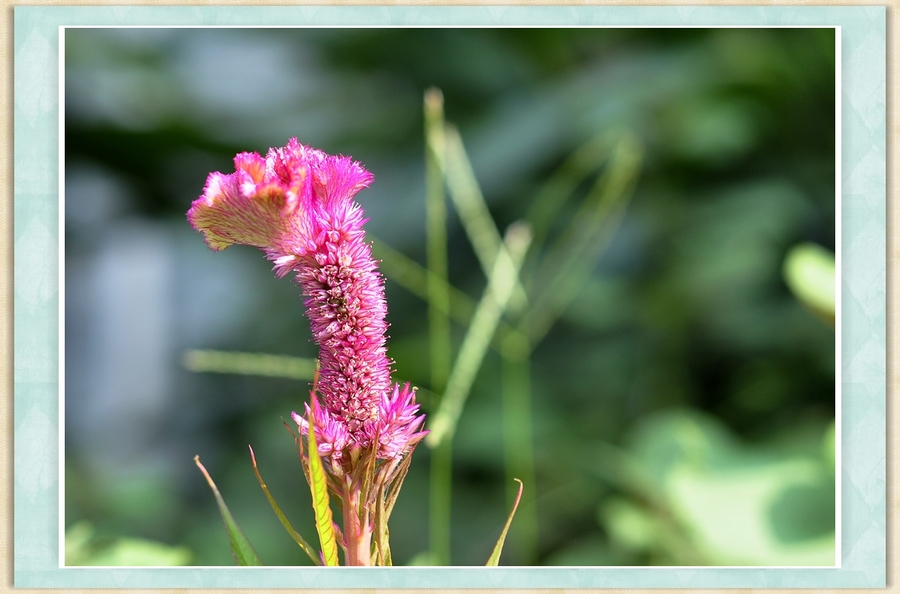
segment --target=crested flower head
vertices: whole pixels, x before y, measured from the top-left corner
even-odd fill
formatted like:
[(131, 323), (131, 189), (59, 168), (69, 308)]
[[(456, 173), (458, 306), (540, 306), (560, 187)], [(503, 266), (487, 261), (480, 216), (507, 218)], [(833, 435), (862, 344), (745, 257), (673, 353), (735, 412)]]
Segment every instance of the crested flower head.
[[(192, 205), (187, 215), (192, 226), (203, 233), (208, 247), (217, 251), (236, 243), (260, 248), (273, 263), (278, 277), (294, 271), (296, 283), (302, 288), (313, 335), (320, 348), (320, 373), (317, 387), (324, 405), (311, 412), (321, 453), (331, 455), (334, 463), (343, 458), (343, 452), (372, 448), (378, 458), (393, 458), (409, 451), (424, 433), (419, 431), (424, 417), (415, 415), (418, 409), (409, 386), (390, 388), (390, 362), (386, 353), (387, 310), (383, 282), (363, 233), (364, 212), (352, 198), (372, 181), (372, 175), (349, 157), (329, 155), (299, 143), (294, 137), (285, 147), (270, 149), (265, 158), (256, 153), (240, 153), (234, 158), (235, 170), (232, 174), (211, 173), (203, 193)], [(295, 413), (294, 418), (303, 433), (309, 430), (306, 420)]]
[(234, 158), (235, 172), (228, 175), (216, 172), (209, 175), (203, 195), (192, 204), (187, 216), (193, 227), (203, 232), (210, 249), (221, 250), (233, 244), (249, 245), (261, 248), (275, 264), (279, 277), (289, 272), (297, 259), (316, 253), (325, 242), (327, 233), (338, 231), (362, 236), (363, 217), (361, 208), (352, 200), (356, 193), (371, 183), (373, 176), (358, 163), (347, 157), (329, 155), (299, 143), (295, 137), (284, 147), (270, 149), (265, 159), (256, 153), (240, 153)]

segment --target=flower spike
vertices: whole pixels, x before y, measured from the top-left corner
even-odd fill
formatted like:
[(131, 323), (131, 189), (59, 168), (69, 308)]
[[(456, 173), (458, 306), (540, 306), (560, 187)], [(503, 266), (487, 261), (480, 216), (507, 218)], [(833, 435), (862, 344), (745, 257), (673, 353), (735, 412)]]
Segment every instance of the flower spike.
[[(333, 156), (299, 143), (294, 137), (283, 147), (269, 149), (265, 157), (247, 151), (234, 156), (234, 173), (210, 173), (202, 195), (191, 205), (186, 217), (214, 251), (236, 244), (258, 247), (273, 263), (276, 277), (293, 273), (302, 293), (313, 336), (320, 349), (316, 381), (304, 414), (292, 413), (292, 417), (304, 437), (313, 431), (318, 455), (331, 462), (324, 466), (345, 490), (345, 500), (386, 492), (399, 463), (426, 434), (413, 388), (391, 383), (391, 363), (386, 351), (387, 311), (383, 280), (365, 237), (363, 208), (353, 199), (374, 178), (361, 164), (346, 156)], [(371, 534), (366, 511), (361, 510), (359, 531)], [(362, 489), (362, 484), (374, 481), (383, 487)], [(366, 510), (371, 502), (359, 501)]]

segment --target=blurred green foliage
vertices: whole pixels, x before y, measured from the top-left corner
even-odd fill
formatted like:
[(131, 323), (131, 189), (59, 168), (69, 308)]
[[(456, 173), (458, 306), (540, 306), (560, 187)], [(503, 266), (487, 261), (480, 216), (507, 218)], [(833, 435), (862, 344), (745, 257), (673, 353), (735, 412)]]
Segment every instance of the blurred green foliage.
[[(200, 453), (241, 527), (267, 566), (311, 563), (279, 524), (254, 478), (246, 446), (250, 442), (272, 493), (298, 533), (314, 534), (309, 495), (284, 420), (306, 400), (307, 384), (271, 371), (289, 359), (244, 360), (269, 369), (268, 376), (192, 372), (181, 367), (185, 351), (261, 353), (307, 360), (316, 354), (295, 285), (272, 279), (260, 254), (250, 249), (210, 254), (183, 218), (210, 170), (230, 171), (234, 153), (283, 145), (290, 136), (329, 152), (351, 154), (376, 174), (375, 184), (359, 196), (385, 264), (395, 376), (419, 385), (427, 413), (437, 405), (429, 356), (427, 285), (417, 270), (427, 267), (422, 95), (432, 85), (442, 89), (447, 120), (456, 125), (491, 217), (501, 232), (516, 220), (529, 219), (545, 247), (571, 236), (565, 221), (581, 221), (598, 172), (589, 159), (593, 140), (622, 133), (641, 148), (642, 159), (630, 202), (578, 282), (580, 289), (555, 310), (526, 366), (534, 476), (513, 522), (501, 562), (510, 565), (831, 564), (834, 557), (835, 331), (795, 297), (787, 260), (792, 247), (811, 242), (833, 253), (835, 237), (835, 43), (832, 29), (400, 29), (68, 29), (65, 38), (66, 315), (66, 526), (88, 519), (99, 538), (137, 537), (190, 548), (195, 565), (233, 564), (218, 510), (191, 458)], [(483, 565), (510, 510), (503, 429), (503, 382), (514, 376), (495, 347), (486, 351), (453, 438), (450, 563)], [(450, 341), (455, 353), (486, 284), (480, 261), (453, 206), (447, 210)], [(406, 564), (428, 549), (430, 451), (420, 445), (390, 523), (394, 564)], [(526, 258), (522, 282), (534, 289), (550, 288), (554, 271)], [(517, 546), (521, 519), (537, 519), (536, 548)], [(507, 314), (498, 336), (517, 322)]]
[(65, 535), (65, 564), (72, 566), (182, 566), (191, 564), (192, 553), (185, 546), (171, 546), (145, 539), (133, 538), (119, 538), (105, 541), (94, 537), (94, 529), (89, 522), (81, 521), (71, 525)]

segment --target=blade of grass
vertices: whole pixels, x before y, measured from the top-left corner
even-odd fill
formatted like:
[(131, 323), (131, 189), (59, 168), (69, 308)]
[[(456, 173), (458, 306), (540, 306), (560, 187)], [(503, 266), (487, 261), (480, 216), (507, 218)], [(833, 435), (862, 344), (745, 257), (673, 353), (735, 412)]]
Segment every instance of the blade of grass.
[[(397, 283), (415, 295), (421, 298), (458, 322), (464, 325), (469, 323), (476, 307), (475, 302), (468, 295), (451, 285), (438, 273), (433, 273), (384, 242), (369, 235), (373, 249), (373, 256), (380, 260), (380, 268), (388, 279)], [(446, 293), (449, 297), (449, 303), (443, 299), (429, 300), (429, 290), (435, 290), (440, 293)]]
[[(438, 89), (428, 89), (424, 98), (425, 141), (426, 147), (426, 242), (428, 271), (427, 282), (430, 352), (431, 389), (436, 395), (444, 392), (450, 372), (452, 353), (449, 316), (451, 305), (447, 265), (446, 200), (443, 175), (445, 152), (443, 97)], [(429, 518), (429, 548), (432, 559), (438, 564), (450, 565), (450, 503), (452, 480), (450, 458), (452, 454), (448, 448), (441, 456), (432, 457), (430, 473)]]
[[(445, 165), (444, 172), (451, 198), (485, 275), (491, 275), (498, 255), (506, 249), (479, 186), (459, 133), (453, 126), (447, 126), (445, 130)], [(514, 281), (510, 307), (514, 311), (522, 310), (527, 305), (527, 296), (517, 276)]]
[[(476, 303), (465, 293), (430, 272), (424, 267), (384, 242), (369, 235), (372, 244), (374, 257), (381, 261), (381, 270), (389, 280), (396, 282), (401, 286), (427, 302), (434, 303), (436, 307), (441, 307), (441, 301), (429, 302), (429, 283), (436, 283), (443, 286), (442, 290), (446, 290), (450, 297), (448, 314), (451, 319), (465, 327), (470, 324), (476, 308)], [(518, 330), (501, 320), (492, 346), (498, 351), (502, 350), (501, 339), (509, 334), (518, 334)], [(420, 394), (425, 395), (421, 387)], [(425, 403), (424, 396), (422, 402), (424, 407)]]
[(526, 218), (533, 227), (534, 237), (531, 251), (536, 252), (540, 247), (553, 222), (564, 204), (592, 171), (596, 171), (610, 156), (613, 146), (611, 134), (606, 133), (595, 136), (575, 150), (553, 174), (549, 180), (543, 185), (530, 206)]
[(252, 375), (308, 380), (313, 379), (316, 364), (314, 359), (257, 353), (235, 352), (208, 350), (189, 350), (184, 353), (183, 360), (184, 367), (190, 371)]
[(521, 480), (515, 479), (519, 484), (519, 488), (518, 495), (514, 502), (509, 516), (499, 538), (489, 559), (485, 566), (497, 566), (499, 562), (505, 540), (520, 500), (524, 486)]
[(436, 565), (449, 565), (451, 558), (451, 498), (452, 476), (452, 441), (445, 440), (431, 451), (429, 482), (429, 564)]
[(427, 289), (431, 362), (431, 390), (436, 393), (442, 393), (448, 377), (452, 358), (451, 349), (449, 312), (450, 308), (450, 293), (449, 289), (445, 198), (442, 171), (444, 156), (443, 98), (439, 90), (431, 88), (426, 92), (424, 102), (426, 146), (426, 231), (428, 272)]
[(312, 420), (313, 410), (318, 406), (314, 396), (312, 397), (313, 407), (310, 412), (308, 437), (309, 481), (312, 497), (312, 506), (314, 510), (316, 526), (319, 536), (322, 553), (325, 565), (330, 566), (339, 566), (338, 554), (333, 523), (333, 516), (330, 505), (326, 475), (317, 448), (314, 426)]
[(530, 231), (525, 223), (515, 223), (508, 229), (505, 243), (507, 249), (499, 253), (485, 291), (463, 341), (447, 382), (447, 388), (429, 426), (430, 432), (425, 439), (425, 444), (432, 448), (437, 446), (445, 439), (452, 439), (460, 415), (486, 351), (514, 289), (519, 270), (530, 242)]
[(535, 277), (536, 294), (528, 311), (518, 329), (528, 335), (532, 348), (536, 346), (582, 287), (601, 252), (611, 239), (621, 220), (639, 173), (642, 149), (635, 138), (625, 134), (616, 145), (608, 170), (601, 175), (564, 233), (541, 262)]
[(196, 464), (203, 474), (213, 492), (230, 541), (231, 552), (237, 563), (242, 566), (261, 566), (262, 563), (252, 546), (238, 525), (224, 501), (214, 482), (197, 455), (194, 459)]
[(263, 479), (257, 465), (253, 448), (249, 446), (252, 464), (255, 475), (267, 499), (276, 515), (288, 533), (317, 566), (322, 564), (311, 545), (294, 529), (276, 502)]

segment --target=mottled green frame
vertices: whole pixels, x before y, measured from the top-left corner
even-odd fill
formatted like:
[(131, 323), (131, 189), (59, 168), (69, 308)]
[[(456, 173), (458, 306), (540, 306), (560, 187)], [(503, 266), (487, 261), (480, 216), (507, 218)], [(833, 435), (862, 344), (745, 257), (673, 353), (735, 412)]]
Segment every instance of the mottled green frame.
[[(710, 588), (837, 588), (884, 587), (886, 580), (886, 118), (886, 8), (882, 6), (670, 6), (662, 7), (518, 6), (448, 7), (426, 6), (165, 7), (133, 6), (19, 6), (14, 8), (15, 109), (14, 186), (15, 306), (14, 422), (15, 586), (26, 588), (187, 588), (644, 588), (667, 587)], [(842, 469), (841, 567), (820, 569), (712, 568), (184, 568), (147, 569), (59, 568), (60, 452), (58, 420), (60, 407), (59, 314), (61, 309), (59, 185), (59, 42), (63, 26), (268, 26), (507, 26), (836, 26), (840, 42), (842, 194), (838, 252), (842, 266), (841, 413), (839, 417)]]

